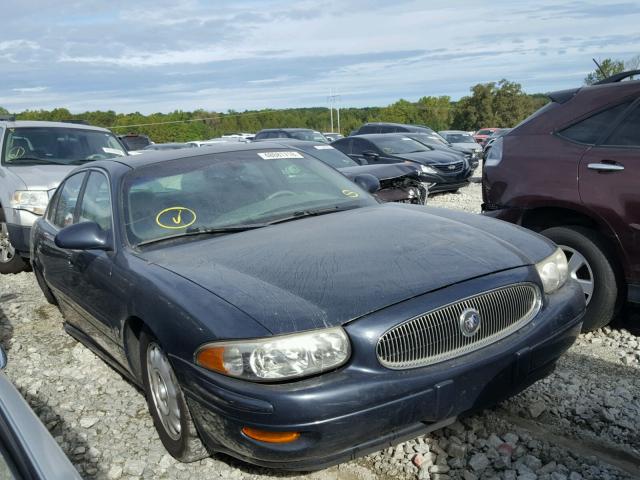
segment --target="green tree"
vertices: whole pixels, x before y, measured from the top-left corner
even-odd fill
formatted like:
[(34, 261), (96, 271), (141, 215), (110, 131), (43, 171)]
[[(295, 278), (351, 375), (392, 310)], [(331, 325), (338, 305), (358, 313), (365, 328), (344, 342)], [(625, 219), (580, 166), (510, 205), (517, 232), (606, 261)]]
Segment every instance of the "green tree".
[(618, 60), (614, 60), (610, 58), (606, 58), (600, 62), (600, 68), (596, 68), (593, 72), (589, 73), (585, 78), (584, 81), (586, 85), (591, 85), (595, 83), (611, 76), (618, 73), (625, 71), (625, 65), (623, 61)]

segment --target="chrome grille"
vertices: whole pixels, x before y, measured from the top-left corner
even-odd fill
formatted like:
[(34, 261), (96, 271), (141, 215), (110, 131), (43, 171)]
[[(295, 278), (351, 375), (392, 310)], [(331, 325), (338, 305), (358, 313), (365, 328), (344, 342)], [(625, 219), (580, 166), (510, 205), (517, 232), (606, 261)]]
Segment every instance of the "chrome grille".
[[(439, 308), (409, 320), (392, 328), (382, 335), (377, 344), (376, 353), (381, 364), (392, 369), (406, 369), (429, 365), (467, 354), (497, 341), (509, 335), (525, 325), (535, 317), (541, 306), (541, 295), (538, 287), (531, 283), (522, 283), (500, 288), (479, 294)], [(481, 321), (478, 331), (471, 337), (466, 336), (461, 332), (460, 321), (461, 314), (468, 309), (475, 309), (480, 313)]]
[(444, 173), (455, 173), (460, 172), (463, 168), (463, 162), (455, 162), (457, 163), (443, 164), (432, 164), (431, 166)]

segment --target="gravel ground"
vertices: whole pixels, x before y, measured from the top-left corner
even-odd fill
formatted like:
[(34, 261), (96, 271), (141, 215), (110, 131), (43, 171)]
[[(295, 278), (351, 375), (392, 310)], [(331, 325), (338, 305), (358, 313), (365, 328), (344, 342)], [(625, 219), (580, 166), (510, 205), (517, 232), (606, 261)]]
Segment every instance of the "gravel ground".
[[(164, 450), (155, 432), (142, 394), (88, 350), (63, 332), (61, 315), (56, 308), (46, 304), (31, 273), (0, 277), (0, 343), (8, 350), (9, 363), (6, 371), (84, 477), (100, 479), (141, 478), (238, 478), (253, 479), (298, 478), (324, 480), (415, 479), (445, 480), (450, 479), (560, 480), (640, 478), (640, 340), (625, 330), (607, 328), (583, 336), (560, 361), (555, 373), (493, 409), (457, 422), (445, 429), (329, 469), (305, 475), (282, 473), (251, 467), (221, 455), (191, 464), (178, 464)], [(480, 184), (474, 183), (457, 193), (435, 195), (429, 204), (478, 213), (480, 208)]]

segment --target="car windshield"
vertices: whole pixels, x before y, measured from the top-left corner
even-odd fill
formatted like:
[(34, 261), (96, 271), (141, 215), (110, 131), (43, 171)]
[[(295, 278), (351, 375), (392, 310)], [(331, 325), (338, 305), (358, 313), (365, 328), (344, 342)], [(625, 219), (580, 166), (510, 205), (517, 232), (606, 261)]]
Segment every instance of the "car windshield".
[(482, 129), (477, 132), (477, 135), (490, 135), (494, 132), (492, 130)]
[(455, 133), (453, 134), (446, 134), (445, 139), (450, 143), (476, 143), (472, 135), (465, 133)]
[(2, 156), (2, 162), (6, 164), (24, 165), (29, 164), (61, 164), (68, 165), (79, 164), (87, 161), (126, 156), (122, 146), (112, 133), (101, 131), (75, 128), (53, 127), (17, 127), (7, 129)]
[(311, 155), (315, 157), (327, 164), (335, 168), (340, 168), (358, 166), (359, 164), (340, 151), (329, 145), (314, 145), (303, 148)]
[(289, 132), (290, 136), (293, 138), (301, 140), (328, 143), (327, 138), (319, 132), (310, 130), (308, 131), (297, 131)]
[(372, 141), (381, 151), (387, 154), (402, 154), (420, 152), (429, 151), (430, 149), (426, 146), (408, 137), (393, 137), (385, 135)]
[(127, 237), (132, 245), (159, 240), (170, 236), (195, 234), (209, 230), (263, 226), (268, 223), (319, 212), (329, 212), (377, 204), (375, 199), (332, 168), (301, 152), (270, 149), (221, 153), (176, 159), (139, 168), (131, 172), (124, 181), (123, 206)]

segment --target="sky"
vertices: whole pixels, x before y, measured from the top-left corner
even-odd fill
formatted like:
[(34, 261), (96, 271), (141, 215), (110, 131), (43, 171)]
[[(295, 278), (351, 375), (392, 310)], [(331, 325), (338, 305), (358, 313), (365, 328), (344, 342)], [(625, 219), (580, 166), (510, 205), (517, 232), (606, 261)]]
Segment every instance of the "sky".
[(591, 59), (615, 58), (627, 61), (640, 53), (640, 1), (546, 1), (526, 2), (495, 0), (490, 2), (421, 0), (238, 0), (230, 1), (176, 0), (97, 1), (93, 0), (26, 0), (6, 2), (2, 5), (3, 26), (0, 32), (0, 105), (12, 112), (63, 107), (75, 112), (106, 110), (147, 113), (202, 109), (212, 111), (327, 106), (330, 92), (338, 94), (340, 106), (385, 106), (401, 98), (414, 101), (423, 96), (447, 95), (455, 100), (467, 94), (472, 85), (504, 78), (520, 83), (528, 94), (578, 86), (594, 67)]

